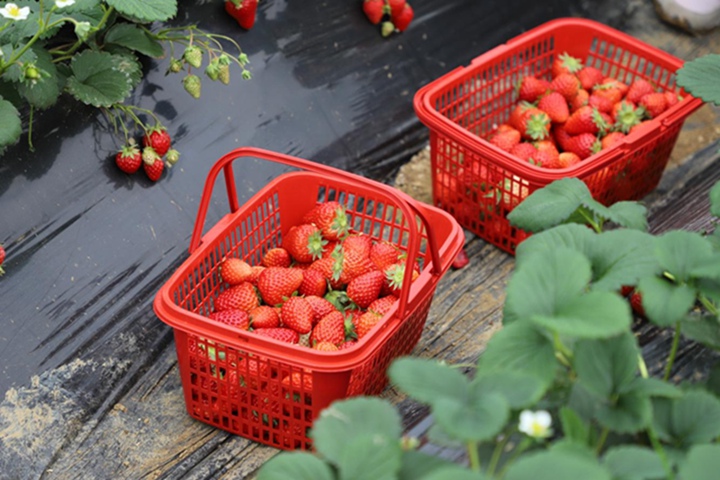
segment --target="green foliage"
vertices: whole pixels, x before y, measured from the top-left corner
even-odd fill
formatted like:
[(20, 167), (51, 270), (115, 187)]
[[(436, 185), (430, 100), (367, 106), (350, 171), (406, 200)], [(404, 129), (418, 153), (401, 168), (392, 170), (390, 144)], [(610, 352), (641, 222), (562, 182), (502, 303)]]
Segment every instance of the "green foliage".
[(706, 102), (714, 103), (716, 105), (720, 105), (720, 86), (717, 81), (720, 76), (720, 54), (709, 54), (684, 63), (684, 66), (677, 71), (676, 81), (678, 85), (682, 87), (692, 95), (700, 98)]
[[(144, 75), (139, 61), (144, 57), (161, 58), (168, 49), (173, 57), (178, 50), (180, 59), (172, 58), (173, 73), (183, 72), (184, 78), (192, 78), (196, 85), (190, 93), (197, 98), (200, 94), (200, 79), (182, 59), (182, 52), (189, 49), (196, 51), (200, 62), (193, 62), (192, 67), (210, 71), (202, 66), (203, 58), (223, 75), (207, 75), (210, 80), (220, 80), (227, 85), (230, 77), (230, 65), (235, 63), (242, 71), (241, 78), (250, 79), (250, 73), (246, 68), (248, 59), (235, 40), (226, 36), (204, 32), (194, 25), (165, 27), (161, 24), (177, 15), (177, 0), (71, 0), (71, 4), (59, 7), (55, 0), (17, 0), (17, 6), (30, 9), (27, 18), (8, 19), (0, 18), (0, 99), (10, 102), (14, 109), (4, 104), (0, 111), (0, 153), (9, 145), (18, 141), (22, 133), (23, 119), (32, 122), (34, 109), (51, 108), (63, 94), (67, 94), (79, 102), (102, 109), (118, 133), (124, 135), (126, 144), (135, 128), (143, 134), (151, 128), (162, 125), (156, 115), (151, 111), (125, 103)], [(28, 125), (28, 143), (32, 150), (32, 125)], [(236, 55), (226, 54), (227, 44), (238, 51)], [(67, 36), (72, 30), (75, 34), (74, 38)]]
[[(628, 203), (608, 208), (594, 202), (581, 182), (566, 178), (536, 192), (512, 212), (516, 225), (537, 232), (519, 245), (515, 270), (508, 283), (503, 313), (503, 327), (491, 337), (471, 376), (452, 366), (429, 359), (400, 358), (388, 370), (391, 382), (414, 400), (429, 405), (434, 422), (426, 438), (436, 445), (467, 449), (469, 469), (417, 452), (401, 450), (399, 419), (377, 405), (359, 406), (360, 398), (337, 402), (317, 421), (313, 431), (319, 458), (326, 462), (336, 478), (567, 480), (693, 480), (717, 477), (720, 454), (720, 365), (712, 368), (706, 380), (677, 385), (669, 381), (680, 337), (720, 350), (720, 321), (717, 305), (720, 300), (720, 253), (708, 236), (675, 230), (658, 236), (645, 232), (645, 209)], [(638, 288), (648, 319), (658, 328), (671, 327), (672, 342), (663, 375), (651, 376), (631, 326), (633, 320), (628, 300), (619, 294), (622, 286)], [(718, 186), (712, 190), (712, 212), (717, 214)], [(360, 467), (370, 455), (377, 460), (365, 471)], [(348, 447), (358, 455), (351, 463), (345, 456)], [(583, 218), (593, 229), (577, 222)]]

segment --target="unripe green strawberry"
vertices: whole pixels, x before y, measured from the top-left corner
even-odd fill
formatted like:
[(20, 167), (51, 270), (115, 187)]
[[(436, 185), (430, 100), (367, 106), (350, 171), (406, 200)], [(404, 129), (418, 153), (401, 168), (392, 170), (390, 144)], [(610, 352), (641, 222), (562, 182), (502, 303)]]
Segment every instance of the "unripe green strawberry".
[(157, 153), (152, 146), (145, 146), (142, 152), (142, 156), (143, 162), (149, 165), (153, 165), (156, 160), (160, 159), (160, 157)]
[(213, 81), (214, 81), (218, 80), (219, 74), (219, 68), (220, 68), (216, 61), (214, 60), (208, 64), (205, 70), (205, 75)]
[(175, 164), (179, 159), (180, 153), (176, 150), (174, 149), (170, 149), (166, 154), (166, 160), (168, 164), (168, 166), (171, 166)]
[(187, 47), (183, 55), (183, 59), (190, 65), (193, 67), (198, 68), (201, 66), (202, 62), (203, 54), (201, 49), (196, 46), (190, 45), (192, 46)]
[(201, 94), (201, 81), (199, 77), (192, 74), (188, 74), (183, 80), (183, 85), (186, 91), (194, 98), (200, 98)]
[(387, 37), (391, 35), (394, 31), (395, 27), (393, 23), (388, 21), (384, 21), (381, 25), (381, 34), (383, 37)]
[(229, 65), (225, 65), (221, 64), (218, 68), (218, 78), (223, 84), (228, 85), (230, 82), (230, 69)]
[(183, 67), (183, 64), (181, 60), (176, 59), (172, 58), (170, 61), (167, 73), (177, 73), (181, 71)]

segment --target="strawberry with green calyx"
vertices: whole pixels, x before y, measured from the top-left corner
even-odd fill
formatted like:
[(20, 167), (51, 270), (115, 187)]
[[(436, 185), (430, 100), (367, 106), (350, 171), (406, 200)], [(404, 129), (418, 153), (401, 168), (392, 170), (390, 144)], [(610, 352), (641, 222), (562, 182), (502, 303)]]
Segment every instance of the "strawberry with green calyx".
[(505, 151), (510, 152), (514, 146), (520, 143), (521, 139), (521, 135), (519, 131), (512, 127), (506, 124), (502, 124), (496, 130), (495, 129), (487, 140), (492, 144)]
[(281, 320), (283, 325), (301, 334), (306, 334), (311, 332), (313, 324), (314, 311), (309, 303), (302, 297), (294, 296), (287, 299), (282, 305), (280, 314)]
[(569, 103), (577, 94), (581, 87), (580, 82), (575, 75), (568, 73), (563, 73), (554, 78), (550, 84), (550, 90), (560, 93)]
[(559, 92), (555, 91), (543, 96), (538, 103), (538, 108), (546, 113), (550, 118), (553, 123), (564, 123), (568, 118), (570, 114), (567, 99)]
[(558, 157), (558, 162), (559, 168), (567, 168), (575, 165), (581, 162), (582, 160), (578, 155), (572, 152), (561, 152)]
[(349, 229), (349, 225), (347, 213), (345, 206), (336, 201), (329, 201), (318, 204), (305, 214), (302, 221), (305, 223), (314, 223), (322, 232), (323, 237), (327, 240), (332, 241), (344, 238), (348, 233)]
[(170, 168), (176, 164), (179, 159), (180, 155), (179, 151), (178, 151), (174, 149), (169, 149), (165, 156), (166, 163), (169, 169)]
[(597, 109), (588, 105), (579, 109), (569, 116), (563, 127), (567, 133), (571, 135), (577, 135), (583, 133), (597, 134), (599, 133), (603, 134), (609, 130), (611, 121), (610, 116), (597, 110)]
[(321, 231), (315, 224), (307, 223), (290, 227), (283, 241), (283, 246), (294, 260), (301, 263), (309, 263), (322, 257), (323, 249), (327, 242), (323, 237)]
[(565, 52), (563, 52), (554, 59), (551, 68), (552, 77), (555, 78), (562, 74), (576, 74), (583, 68), (583, 64), (581, 60)]
[(323, 297), (327, 291), (328, 283), (321, 271), (308, 269), (303, 272), (303, 281), (298, 289), (299, 295), (310, 296)]
[(547, 138), (549, 134), (549, 129), (551, 124), (551, 120), (548, 114), (537, 108), (533, 107), (526, 110), (525, 111), (519, 121), (519, 128), (522, 138), (529, 140), (541, 140)]
[(218, 68), (218, 78), (221, 82), (222, 83), (226, 85), (229, 85), (230, 81), (230, 66), (227, 64), (220, 64)]
[(210, 80), (214, 81), (218, 80), (219, 76), (219, 65), (217, 59), (213, 59), (213, 60), (209, 62), (205, 69), (205, 74)]
[(615, 131), (609, 133), (601, 139), (601, 143), (602, 149), (606, 149), (622, 141), (626, 136), (626, 134), (620, 131)]
[(682, 97), (676, 93), (671, 91), (667, 91), (665, 92), (664, 93), (665, 97), (667, 106), (667, 108), (669, 108), (675, 105), (681, 101)]
[(407, 3), (406, 0), (385, 0), (388, 7), (388, 10), (392, 18), (399, 15), (402, 10)]
[(364, 337), (382, 320), (383, 316), (371, 311), (367, 311), (360, 316), (354, 323), (355, 330), (358, 340), (362, 339)]
[(194, 98), (200, 98), (201, 94), (201, 79), (197, 76), (193, 74), (188, 74), (182, 81), (184, 89), (189, 94)]
[(385, 5), (384, 0), (364, 0), (362, 8), (364, 13), (368, 19), (372, 24), (376, 25), (380, 23), (385, 12)]
[(310, 345), (312, 346), (320, 342), (328, 342), (336, 346), (341, 344), (347, 339), (354, 335), (354, 330), (352, 322), (344, 317), (340, 311), (335, 310), (320, 319), (313, 329), (310, 338)]
[(124, 172), (130, 174), (137, 172), (143, 163), (142, 155), (139, 149), (133, 144), (122, 146), (122, 149), (115, 155), (115, 164)]
[(639, 105), (644, 108), (646, 113), (649, 118), (655, 118), (665, 111), (667, 108), (667, 101), (664, 93), (657, 92), (647, 94), (642, 97), (639, 102)]
[(371, 311), (380, 315), (384, 315), (389, 312), (392, 307), (398, 299), (395, 295), (387, 295), (377, 299), (370, 304), (367, 308), (368, 311)]
[(625, 99), (632, 102), (637, 104), (644, 95), (651, 93), (655, 93), (655, 88), (651, 83), (644, 79), (640, 78), (636, 78), (636, 79), (632, 81), (625, 96)]
[(221, 277), (223, 281), (231, 285), (237, 285), (246, 281), (252, 276), (252, 267), (246, 262), (238, 258), (232, 257), (226, 259), (219, 264), (218, 269)]
[(6, 257), (6, 252), (3, 246), (1, 244), (0, 246), (0, 275), (2, 275), (5, 273), (3, 268), (2, 266)]
[(258, 278), (257, 287), (262, 299), (266, 305), (275, 306), (280, 305), (297, 291), (303, 280), (303, 271), (291, 268), (275, 267), (268, 267), (261, 272)]
[(589, 95), (588, 91), (584, 89), (580, 89), (575, 97), (569, 102), (570, 112), (572, 113), (589, 103)]
[(171, 137), (165, 128), (161, 125), (157, 125), (149, 129), (148, 129), (143, 137), (143, 146), (147, 147), (148, 146), (152, 147), (160, 157), (164, 156), (170, 148), (171, 144)]
[(564, 150), (574, 153), (583, 160), (600, 151), (602, 147), (600, 140), (594, 135), (590, 133), (581, 133), (581, 134), (570, 136), (565, 142)]
[(335, 308), (340, 311), (346, 311), (352, 307), (352, 302), (348, 297), (346, 292), (341, 290), (331, 290), (325, 295), (324, 299), (330, 303)]
[(258, 0), (225, 0), (225, 9), (228, 14), (236, 20), (240, 27), (246, 30), (250, 30), (253, 26), (255, 22), (258, 4)]
[(198, 47), (193, 45), (189, 45), (185, 50), (182, 57), (185, 62), (189, 65), (195, 68), (199, 68), (202, 64), (203, 54), (202, 50)]
[(620, 101), (613, 108), (614, 125), (613, 128), (618, 131), (627, 134), (630, 130), (630, 129), (641, 122), (645, 113), (643, 108), (639, 108), (629, 101)]
[(605, 77), (601, 71), (597, 68), (587, 66), (589, 67), (583, 67), (577, 74), (578, 79), (580, 82), (583, 89), (590, 91), (597, 85), (601, 83)]
[(391, 14), (391, 20), (397, 30), (401, 32), (405, 31), (409, 26), (414, 17), (414, 12), (412, 8), (409, 4), (405, 3), (403, 7), (397, 15)]
[(275, 308), (265, 305), (260, 305), (248, 311), (250, 325), (253, 329), (268, 328), (276, 328), (280, 326), (280, 318)]
[(323, 317), (333, 311), (340, 311), (332, 303), (323, 297), (312, 295), (307, 295), (304, 297), (311, 306), (315, 314), (313, 324), (314, 325)]
[(146, 146), (142, 151), (143, 168), (146, 174), (151, 181), (156, 182), (162, 175), (164, 168), (164, 163), (160, 157), (151, 146)]
[(399, 259), (400, 252), (394, 244), (386, 241), (379, 241), (372, 244), (370, 249), (369, 256), (370, 259), (378, 270), (384, 271), (389, 267), (397, 263)]
[(237, 309), (245, 311), (249, 311), (260, 305), (260, 301), (255, 288), (251, 283), (244, 281), (225, 290), (218, 295), (214, 301), (215, 311), (232, 310)]

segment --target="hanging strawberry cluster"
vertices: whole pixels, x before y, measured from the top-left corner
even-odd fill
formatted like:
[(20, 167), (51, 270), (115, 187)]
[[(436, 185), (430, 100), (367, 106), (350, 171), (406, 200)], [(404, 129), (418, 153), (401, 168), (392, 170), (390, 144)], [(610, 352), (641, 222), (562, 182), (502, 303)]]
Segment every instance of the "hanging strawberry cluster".
[(386, 38), (395, 32), (402, 32), (406, 30), (414, 17), (414, 12), (410, 4), (403, 0), (363, 0), (363, 11), (372, 24), (381, 26), (381, 35)]

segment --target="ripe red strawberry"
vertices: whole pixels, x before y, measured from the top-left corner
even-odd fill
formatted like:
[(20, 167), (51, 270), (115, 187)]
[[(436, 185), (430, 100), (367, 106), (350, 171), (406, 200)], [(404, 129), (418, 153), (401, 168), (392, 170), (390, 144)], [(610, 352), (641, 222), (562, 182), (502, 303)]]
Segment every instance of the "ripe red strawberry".
[(258, 4), (258, 0), (226, 0), (225, 5), (225, 9), (228, 14), (234, 18), (243, 29), (248, 30), (252, 28), (255, 22), (256, 12)]
[(602, 83), (604, 76), (602, 72), (598, 69), (594, 67), (584, 67), (576, 74), (581, 84), (582, 88), (588, 91), (591, 91), (595, 85)]
[(358, 342), (354, 340), (350, 340), (345, 342), (339, 346), (339, 350), (343, 350), (348, 349), (354, 347), (357, 343)]
[(2, 275), (5, 273), (3, 268), (2, 265), (3, 264), (6, 257), (6, 252), (3, 246), (1, 244), (0, 247), (0, 275)]
[(538, 108), (533, 107), (525, 110), (522, 115), (516, 128), (520, 131), (521, 135), (524, 139), (541, 140), (548, 137), (551, 120), (547, 114)]
[(507, 124), (519, 131), (521, 126), (521, 121), (526, 111), (532, 108), (536, 108), (534, 104), (526, 101), (519, 101), (515, 106), (511, 112)]
[(297, 291), (303, 280), (303, 271), (294, 269), (279, 267), (268, 267), (260, 273), (257, 287), (263, 300), (267, 305), (274, 306), (280, 305), (296, 291)]
[(350, 227), (347, 216), (347, 212), (344, 205), (339, 202), (334, 201), (319, 203), (303, 216), (303, 223), (313, 223), (322, 231), (322, 235), (326, 240), (331, 241), (338, 240), (346, 236)]
[(407, 2), (396, 16), (391, 14), (391, 20), (397, 30), (401, 32), (405, 31), (408, 27), (414, 17), (414, 12), (411, 6)]
[[(597, 92), (593, 92), (590, 96), (588, 100), (588, 105), (600, 111), (600, 112), (611, 113), (614, 106), (617, 102), (614, 97), (603, 94), (604, 90), (598, 90)], [(619, 90), (614, 90), (614, 91), (619, 93)]]
[(638, 316), (645, 317), (646, 315), (644, 308), (642, 304), (642, 297), (639, 291), (635, 290), (630, 296), (630, 304), (632, 309)]
[(142, 164), (142, 156), (139, 149), (131, 145), (126, 145), (116, 154), (115, 159), (116, 165), (124, 172), (130, 174), (137, 172)]
[(522, 142), (513, 148), (510, 153), (515, 156), (522, 160), (527, 161), (532, 158), (537, 154), (537, 150), (533, 144), (528, 142)]
[(510, 152), (514, 146), (521, 142), (521, 135), (519, 131), (512, 127), (506, 124), (502, 124), (492, 133), (488, 140), (492, 144), (505, 151)]
[[(314, 345), (318, 342), (328, 342), (336, 346), (341, 344), (345, 341), (346, 337), (346, 320), (340, 312), (335, 310), (322, 318), (314, 327), (310, 339), (310, 344)], [(352, 323), (348, 320), (347, 325), (351, 327)]]
[(653, 122), (649, 120), (644, 120), (639, 123), (631, 128), (628, 134), (628, 135), (636, 133), (644, 133), (648, 131), (653, 129)]
[(590, 95), (586, 89), (581, 88), (575, 96), (569, 103), (570, 109), (570, 113), (572, 113), (579, 108), (587, 105), (590, 99)]
[(518, 100), (532, 103), (536, 102), (538, 98), (547, 92), (550, 88), (550, 82), (544, 79), (533, 76), (524, 76), (522, 79), (517, 88), (518, 94)]
[(354, 278), (377, 269), (369, 257), (372, 243), (372, 239), (367, 235), (350, 235), (346, 239), (342, 244), (341, 254), (338, 258), (341, 262), (341, 271), (339, 280), (341, 284), (347, 284)]
[(580, 82), (575, 75), (568, 73), (563, 73), (553, 79), (550, 85), (550, 89), (561, 94), (567, 102), (571, 101), (577, 94), (581, 87)]
[(252, 267), (246, 262), (238, 258), (228, 258), (222, 261), (218, 267), (222, 280), (231, 285), (237, 285), (248, 280), (252, 275)]
[(250, 311), (260, 304), (255, 288), (250, 282), (244, 282), (237, 285), (233, 286), (222, 292), (217, 296), (214, 302), (215, 310), (219, 311), (235, 309)]
[(576, 154), (582, 159), (584, 159), (598, 152), (601, 148), (601, 144), (595, 135), (588, 133), (582, 133), (577, 135), (571, 136), (567, 139), (564, 149)]
[(641, 122), (644, 115), (644, 108), (638, 108), (631, 102), (623, 100), (624, 101), (619, 102), (613, 107), (612, 116), (614, 120), (613, 128), (624, 133), (628, 133), (630, 129)]
[(553, 126), (552, 131), (552, 137), (554, 138), (559, 149), (559, 151), (563, 151), (567, 150), (566, 146), (571, 136), (566, 132), (564, 124), (562, 125), (557, 125)]
[(290, 227), (283, 241), (283, 246), (295, 261), (303, 263), (309, 263), (316, 259), (321, 258), (325, 241), (322, 238), (321, 231), (316, 225), (305, 223), (306, 224), (297, 225)]
[(143, 146), (147, 147), (148, 146), (152, 147), (160, 157), (164, 156), (170, 148), (171, 144), (171, 137), (165, 128), (161, 126), (155, 126), (146, 132), (143, 138)]
[(272, 248), (266, 252), (261, 261), (262, 265), (266, 267), (284, 267), (286, 268), (290, 266), (292, 262), (292, 259), (289, 252), (285, 248), (279, 247), (275, 247), (277, 248)]
[(298, 290), (299, 294), (305, 296), (312, 296), (323, 297), (327, 291), (327, 281), (322, 273), (317, 270), (312, 270), (308, 268), (303, 273), (303, 280)]
[(670, 91), (669, 91), (664, 92), (664, 93), (667, 105), (668, 109), (669, 108), (675, 105), (681, 101), (681, 99), (679, 95), (674, 92)]
[(267, 267), (261, 266), (252, 266), (251, 276), (249, 277), (247, 281), (253, 285), (257, 287), (258, 279), (260, 275), (265, 269)]
[(583, 65), (581, 60), (568, 54), (566, 51), (554, 58), (551, 68), (552, 77), (555, 78), (563, 74), (576, 74), (582, 69)]
[(323, 258), (316, 261), (311, 264), (308, 270), (318, 270), (330, 284), (331, 288), (336, 289), (341, 286), (340, 279), (342, 272), (342, 253), (337, 253), (332, 256)]
[(569, 118), (569, 111), (568, 102), (564, 96), (556, 91), (542, 97), (541, 97), (538, 103), (538, 108), (546, 113), (554, 123), (563, 123)]
[(154, 182), (160, 178), (164, 169), (164, 163), (154, 150), (152, 147), (145, 147), (142, 154), (143, 162), (143, 169), (150, 180)]
[(388, 312), (398, 299), (395, 295), (388, 295), (379, 298), (371, 303), (367, 308), (368, 311), (371, 311), (380, 315), (384, 315)]
[(265, 305), (259, 305), (248, 312), (250, 325), (253, 329), (268, 328), (276, 328), (280, 326), (280, 319), (275, 308)]
[[(600, 132), (604, 132), (608, 130), (610, 126), (608, 121), (610, 117), (600, 112), (596, 109), (590, 106), (585, 106), (572, 113), (564, 125), (565, 131), (570, 135), (577, 135), (583, 133), (587, 133), (596, 134)], [(566, 151), (568, 149), (563, 147)]]
[[(621, 97), (625, 97), (629, 89), (629, 85), (621, 81), (611, 77), (607, 77), (603, 79), (601, 84), (603, 89), (612, 88), (618, 89), (620, 91)], [(601, 86), (596, 86), (596, 89), (600, 87)]]
[(398, 262), (400, 253), (395, 245), (386, 241), (380, 241), (372, 244), (369, 254), (369, 257), (378, 270), (382, 270), (383, 271), (390, 266)]
[(323, 351), (328, 352), (337, 351), (340, 349), (336, 345), (330, 342), (324, 341), (323, 342), (319, 342), (313, 345), (312, 349), (319, 351)]
[(536, 155), (529, 159), (529, 162), (535, 165), (551, 169), (560, 168), (558, 163), (559, 159), (559, 155), (553, 155), (547, 151), (537, 151)]
[(462, 248), (456, 255), (451, 265), (453, 269), (459, 269), (463, 268), (469, 264), (469, 258), (465, 249), (466, 248)]
[(375, 270), (354, 278), (347, 286), (347, 296), (357, 305), (361, 308), (367, 308), (373, 301), (377, 300), (383, 284), (385, 280), (385, 274), (381, 271)]
[(655, 89), (651, 83), (644, 79), (640, 78), (636, 78), (630, 85), (626, 94), (625, 99), (632, 102), (637, 104), (644, 95), (655, 92)]
[(612, 132), (608, 134), (601, 139), (602, 150), (610, 147), (617, 143), (621, 142), (626, 136), (624, 133), (618, 131)]
[[(385, 271), (386, 279), (383, 286), (383, 291), (380, 292), (382, 296), (389, 294), (396, 296), (399, 296), (406, 275), (405, 268), (405, 262), (399, 263), (391, 267)], [(410, 281), (414, 281), (419, 276), (419, 272), (417, 269), (413, 269)]]
[(284, 328), (280, 327), (278, 328), (260, 328), (253, 331), (254, 333), (274, 339), (283, 342), (295, 344), (299, 343), (299, 333), (289, 328)]
[(312, 308), (314, 312), (313, 324), (316, 324), (319, 320), (333, 311), (337, 311), (336, 307), (332, 303), (326, 299), (322, 297), (311, 295), (309, 295), (304, 297)]
[(665, 111), (667, 108), (667, 101), (664, 93), (657, 92), (644, 95), (639, 101), (639, 105), (643, 107), (650, 118), (655, 118)]
[(623, 99), (623, 94), (618, 82), (606, 82), (595, 87), (592, 92), (591, 97), (595, 97), (593, 101), (602, 105), (607, 104), (613, 105)]
[(399, 15), (402, 10), (407, 3), (406, 0), (386, 0), (389, 7), (391, 17)]
[(554, 142), (550, 140), (542, 140), (533, 144), (539, 152), (545, 152), (549, 154), (552, 158), (556, 159), (559, 154), (559, 152)]
[(363, 5), (363, 11), (371, 23), (375, 25), (379, 24), (384, 14), (384, 0), (364, 0)]
[(581, 162), (582, 159), (576, 154), (571, 152), (561, 152), (558, 157), (559, 168), (567, 168), (575, 165)]
[(243, 310), (233, 309), (227, 310), (212, 312), (207, 316), (211, 319), (243, 330), (247, 330), (249, 326), (249, 317), (247, 312)]
[(379, 322), (383, 317), (371, 311), (367, 311), (358, 318), (355, 323), (355, 332), (358, 339), (361, 339), (369, 333)]
[(292, 329), (301, 334), (310, 333), (313, 322), (314, 312), (310, 304), (302, 297), (289, 297), (282, 305), (281, 310), (281, 320), (284, 326)]

